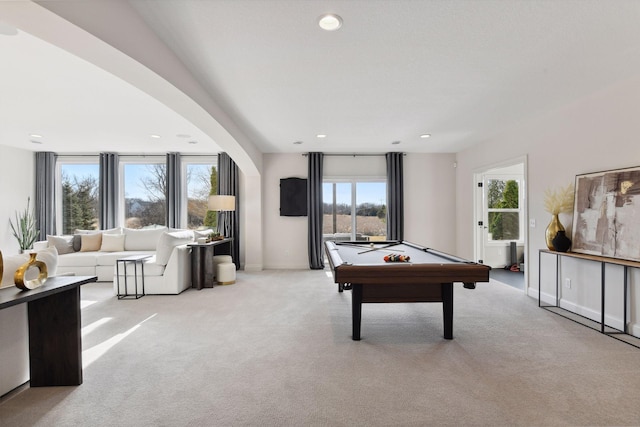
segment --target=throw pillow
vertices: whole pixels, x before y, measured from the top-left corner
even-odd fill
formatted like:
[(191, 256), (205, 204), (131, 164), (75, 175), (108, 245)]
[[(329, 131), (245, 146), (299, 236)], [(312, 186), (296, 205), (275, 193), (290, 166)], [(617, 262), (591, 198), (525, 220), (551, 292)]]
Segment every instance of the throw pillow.
[(73, 250), (76, 252), (80, 251), (81, 247), (81, 235), (79, 234), (74, 234), (72, 244), (73, 242)]
[(47, 235), (48, 247), (56, 247), (58, 254), (66, 254), (74, 252), (73, 243), (73, 236), (57, 236)]
[(26, 263), (29, 259), (29, 254), (23, 253), (24, 254), (15, 255), (7, 257), (3, 256), (3, 274), (1, 279), (0, 288), (5, 288), (15, 286), (14, 277), (15, 273), (19, 267)]
[(164, 232), (159, 238), (156, 251), (156, 264), (162, 265), (166, 265), (173, 251), (174, 247), (193, 242), (193, 232), (189, 230), (184, 231), (170, 232)]
[(160, 236), (167, 231), (167, 227), (157, 227), (159, 228), (137, 229), (124, 228), (125, 240), (125, 251), (152, 251), (156, 249)]
[(100, 251), (107, 252), (117, 252), (124, 251), (125, 235), (123, 234), (102, 234), (102, 241)]
[(201, 230), (194, 230), (194, 237), (196, 241), (199, 237), (206, 237), (215, 232), (211, 229), (203, 229)]
[(119, 227), (115, 227), (115, 228), (104, 230), (90, 229), (92, 230), (86, 229), (76, 229), (73, 234), (94, 234), (98, 233), (109, 234), (122, 234), (122, 229)]
[(81, 234), (81, 247), (80, 252), (99, 251), (101, 246), (102, 238), (102, 233), (96, 233), (92, 234)]

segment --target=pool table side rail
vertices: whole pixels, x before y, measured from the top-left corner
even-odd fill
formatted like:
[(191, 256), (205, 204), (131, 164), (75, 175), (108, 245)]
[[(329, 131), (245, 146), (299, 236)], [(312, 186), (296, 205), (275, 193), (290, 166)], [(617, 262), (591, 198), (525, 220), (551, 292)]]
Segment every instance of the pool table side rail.
[[(465, 283), (488, 282), (490, 267), (465, 260), (457, 257), (450, 256), (461, 262), (454, 264), (450, 263), (442, 264), (433, 263), (429, 264), (409, 263), (362, 265), (354, 265), (346, 263), (342, 260), (334, 242), (326, 242), (325, 247), (335, 283), (386, 284), (393, 284), (394, 279), (408, 284), (443, 283), (460, 282)], [(419, 249), (426, 249), (411, 243), (410, 245)]]

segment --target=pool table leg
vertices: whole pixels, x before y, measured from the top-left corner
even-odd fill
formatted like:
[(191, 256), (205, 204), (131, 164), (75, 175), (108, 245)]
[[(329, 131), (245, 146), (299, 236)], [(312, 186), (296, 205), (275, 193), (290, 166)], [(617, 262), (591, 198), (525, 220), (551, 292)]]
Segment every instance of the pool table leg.
[(353, 284), (352, 287), (352, 340), (360, 340), (361, 324), (361, 314), (362, 302), (363, 290), (361, 284)]
[(453, 327), (453, 283), (441, 283), (442, 290), (443, 312), (444, 334), (444, 339), (453, 339), (452, 331)]

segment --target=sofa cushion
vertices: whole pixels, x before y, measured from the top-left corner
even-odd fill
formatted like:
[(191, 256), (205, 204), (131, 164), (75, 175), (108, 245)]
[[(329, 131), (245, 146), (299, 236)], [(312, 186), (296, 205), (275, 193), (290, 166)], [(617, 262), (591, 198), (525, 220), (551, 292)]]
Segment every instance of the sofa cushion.
[[(144, 265), (144, 277), (159, 276), (163, 276), (165, 270), (165, 266), (157, 264), (155, 255), (151, 255), (151, 256), (143, 261)], [(127, 264), (127, 276), (133, 276), (136, 271), (132, 264)], [(114, 269), (114, 276), (117, 270), (120, 276), (124, 276), (124, 269), (121, 263), (118, 269)], [(137, 269), (137, 273), (139, 276), (143, 273), (139, 265)]]
[(73, 236), (59, 236), (47, 235), (47, 241), (49, 247), (55, 247), (58, 254), (65, 254), (74, 252), (73, 243)]
[(145, 251), (149, 250), (151, 251), (156, 250), (157, 244), (160, 237), (167, 229), (167, 227), (157, 227), (159, 228), (141, 229), (136, 229), (124, 228), (123, 230), (125, 237), (124, 247), (126, 251)]
[(117, 260), (131, 256), (144, 255), (152, 256), (155, 253), (152, 251), (122, 251), (120, 252), (98, 252), (96, 255), (96, 260), (95, 265), (102, 266), (114, 266)]
[(80, 252), (96, 251), (100, 250), (102, 239), (102, 233), (95, 233), (91, 234), (81, 234), (81, 247)]
[(165, 232), (159, 238), (156, 250), (156, 258), (155, 262), (160, 265), (166, 265), (173, 251), (174, 247), (193, 242), (194, 236), (193, 232), (189, 230), (183, 230), (185, 231)]
[(158, 257), (154, 256), (144, 261), (144, 268), (145, 276), (160, 276), (164, 275), (165, 265), (159, 264), (156, 262)]
[(124, 251), (125, 234), (102, 234), (102, 243), (99, 251), (106, 252), (115, 252)]
[(78, 266), (87, 267), (94, 267), (97, 263), (97, 255), (100, 252), (75, 252), (75, 253), (59, 256), (58, 261), (58, 267), (74, 267)]

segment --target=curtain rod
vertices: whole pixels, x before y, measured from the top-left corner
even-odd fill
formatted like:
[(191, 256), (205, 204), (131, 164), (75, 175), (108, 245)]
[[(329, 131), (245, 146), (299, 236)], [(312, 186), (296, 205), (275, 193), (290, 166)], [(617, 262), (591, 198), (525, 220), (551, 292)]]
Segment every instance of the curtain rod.
[[(121, 158), (124, 157), (165, 157), (167, 153), (162, 153), (160, 154), (121, 154), (117, 155)], [(59, 157), (99, 157), (100, 153), (92, 154), (55, 154)], [(186, 154), (182, 153), (178, 153), (183, 157), (213, 157), (218, 155), (217, 153), (213, 154), (208, 154), (188, 153)]]
[[(362, 157), (381, 156), (385, 156), (385, 154), (381, 153), (376, 154), (372, 153), (350, 153), (352, 154), (344, 153), (323, 153), (324, 156), (328, 156), (349, 157)], [(310, 153), (302, 153), (302, 156), (306, 157)], [(403, 156), (406, 156), (406, 153), (402, 153)]]

